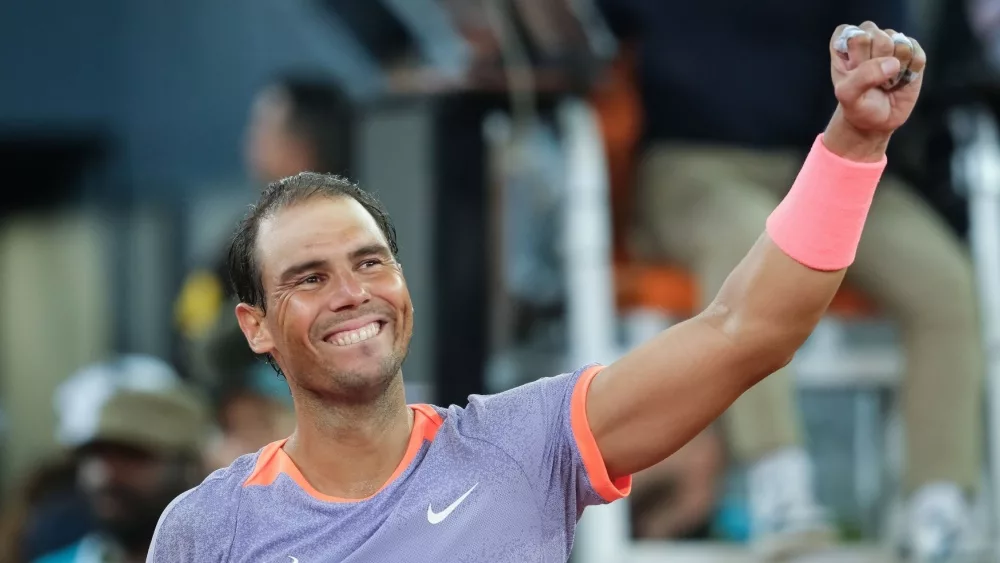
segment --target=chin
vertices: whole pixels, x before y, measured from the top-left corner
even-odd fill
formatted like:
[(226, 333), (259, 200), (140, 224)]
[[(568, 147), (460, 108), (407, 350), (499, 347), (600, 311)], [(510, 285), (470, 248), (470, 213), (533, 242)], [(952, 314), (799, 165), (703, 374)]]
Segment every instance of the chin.
[(366, 402), (374, 400), (383, 395), (389, 390), (398, 377), (400, 370), (401, 361), (392, 356), (387, 356), (378, 361), (374, 358), (367, 358), (363, 361), (340, 363), (328, 371), (329, 376), (326, 387), (335, 394), (344, 397), (353, 402)]

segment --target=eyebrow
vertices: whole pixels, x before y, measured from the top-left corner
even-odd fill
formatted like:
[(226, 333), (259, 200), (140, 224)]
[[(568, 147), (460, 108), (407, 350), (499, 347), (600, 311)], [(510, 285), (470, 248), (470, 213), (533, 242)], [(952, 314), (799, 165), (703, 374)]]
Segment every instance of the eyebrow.
[(316, 259), (299, 263), (289, 267), (283, 271), (279, 279), (279, 280), (283, 282), (295, 277), (308, 271), (318, 269), (325, 269), (328, 265), (328, 261), (321, 259)]
[[(324, 259), (313, 259), (293, 265), (283, 271), (279, 279), (282, 282), (289, 280), (309, 271), (313, 270), (328, 269), (329, 265), (328, 261)], [(357, 248), (349, 253), (349, 258), (353, 261), (368, 256), (378, 256), (387, 257), (392, 254), (386, 245), (376, 243), (367, 245)]]
[(376, 255), (384, 257), (390, 257), (391, 253), (386, 245), (379, 243), (372, 243), (374, 244), (369, 244), (356, 249), (350, 252), (349, 256), (351, 260), (356, 260), (363, 257)]

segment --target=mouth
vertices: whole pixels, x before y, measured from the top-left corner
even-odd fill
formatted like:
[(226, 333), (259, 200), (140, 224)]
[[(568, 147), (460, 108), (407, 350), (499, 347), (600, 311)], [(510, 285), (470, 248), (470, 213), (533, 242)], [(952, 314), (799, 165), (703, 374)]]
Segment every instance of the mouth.
[(348, 323), (354, 326), (343, 326), (338, 328), (326, 335), (323, 339), (326, 342), (333, 345), (343, 347), (361, 343), (372, 339), (380, 334), (387, 323), (388, 322), (377, 318), (376, 320), (365, 320), (359, 327), (357, 322)]

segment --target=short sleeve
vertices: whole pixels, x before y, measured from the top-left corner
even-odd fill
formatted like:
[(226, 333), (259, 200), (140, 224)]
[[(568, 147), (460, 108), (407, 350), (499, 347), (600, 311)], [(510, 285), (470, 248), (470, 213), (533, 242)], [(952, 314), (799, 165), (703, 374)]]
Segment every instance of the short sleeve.
[(502, 450), (519, 464), (546, 505), (553, 509), (565, 508), (580, 513), (586, 506), (608, 503), (628, 495), (631, 485), (631, 476), (612, 479), (609, 475), (587, 419), (586, 402), (590, 384), (602, 366), (589, 366), (576, 372), (539, 380), (496, 395), (471, 397), (469, 406), (462, 414), (461, 430), (491, 443)]
[(156, 528), (147, 556), (147, 563), (188, 563), (194, 561), (227, 561), (234, 540), (240, 491), (227, 486), (227, 480), (210, 476), (204, 483), (176, 498), (163, 512)]

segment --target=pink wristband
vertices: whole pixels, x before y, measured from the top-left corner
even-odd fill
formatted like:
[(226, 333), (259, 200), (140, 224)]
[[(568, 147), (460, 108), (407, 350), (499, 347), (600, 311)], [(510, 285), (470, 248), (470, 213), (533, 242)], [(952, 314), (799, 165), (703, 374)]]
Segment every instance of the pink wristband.
[(876, 188), (886, 165), (886, 157), (876, 163), (859, 163), (842, 158), (827, 149), (819, 134), (790, 191), (766, 221), (766, 230), (771, 239), (790, 257), (808, 267), (816, 270), (833, 271), (846, 268), (853, 262)]

